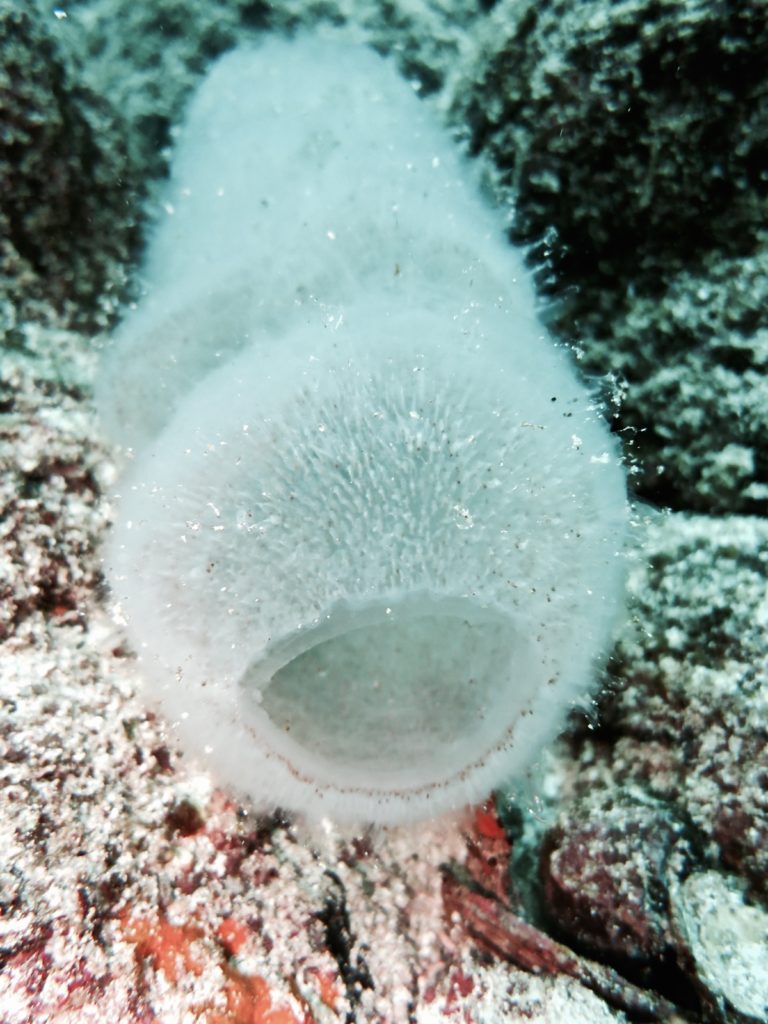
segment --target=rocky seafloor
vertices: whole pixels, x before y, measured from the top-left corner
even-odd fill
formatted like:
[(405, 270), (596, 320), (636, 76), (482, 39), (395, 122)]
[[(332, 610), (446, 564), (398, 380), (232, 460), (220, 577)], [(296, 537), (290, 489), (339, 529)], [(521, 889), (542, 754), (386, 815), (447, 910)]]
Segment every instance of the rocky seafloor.
[[(768, 1019), (768, 521), (768, 4), (709, 0), (455, 0), (303, 0), (77, 0), (60, 6), (0, 0), (0, 773), (0, 1020), (264, 1024), (541, 1021), (563, 1024), (661, 1020), (754, 1023)], [(91, 409), (92, 384), (100, 350), (130, 292), (184, 102), (212, 60), (241, 40), (329, 27), (391, 55), (478, 161), (513, 241), (528, 248), (548, 325), (604, 390), (628, 459), (634, 510), (626, 615), (591, 718), (574, 717), (560, 746), (540, 762), (536, 784), (450, 819), (401, 829), (311, 829), (282, 815), (259, 817), (215, 788), (204, 767), (176, 751), (164, 725), (142, 702), (134, 659), (110, 614), (98, 550), (112, 513), (113, 456)]]

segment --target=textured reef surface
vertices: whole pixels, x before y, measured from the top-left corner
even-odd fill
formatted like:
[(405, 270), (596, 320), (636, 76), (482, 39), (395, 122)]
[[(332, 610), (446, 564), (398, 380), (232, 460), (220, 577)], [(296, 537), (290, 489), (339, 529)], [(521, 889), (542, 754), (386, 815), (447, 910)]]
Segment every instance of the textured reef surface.
[[(257, 1024), (535, 1020), (570, 1024), (658, 1020), (756, 1024), (768, 1016), (768, 658), (767, 282), (768, 21), (764, 2), (541, 0), (397, 0), (384, 4), (346, 0), (225, 0), (78, 0), (58, 8), (0, 0), (0, 504), (0, 840), (0, 1020)], [(184, 103), (212, 60), (240, 41), (322, 27), (389, 53), (483, 165), (486, 185), (516, 243), (528, 245), (547, 323), (603, 394), (630, 462), (635, 513), (626, 616), (592, 718), (574, 716), (560, 745), (541, 759), (535, 780), (461, 816), (405, 829), (308, 829), (284, 816), (259, 817), (214, 787), (202, 766), (181, 755), (138, 694), (136, 668), (101, 578), (99, 546), (113, 514), (114, 464), (93, 412), (92, 384), (101, 346), (130, 298), (143, 241), (160, 208), (163, 180)]]

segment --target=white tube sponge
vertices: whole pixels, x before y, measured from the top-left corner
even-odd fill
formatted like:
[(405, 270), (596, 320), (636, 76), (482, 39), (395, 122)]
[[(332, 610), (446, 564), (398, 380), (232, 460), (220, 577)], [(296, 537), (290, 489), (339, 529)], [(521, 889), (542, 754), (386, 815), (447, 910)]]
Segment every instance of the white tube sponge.
[(191, 749), (203, 750), (223, 779), (258, 802), (351, 820), (403, 821), (460, 806), (527, 765), (561, 725), (564, 710), (587, 695), (622, 597), (621, 549), (626, 520), (624, 475), (609, 433), (569, 365), (535, 320), (532, 291), (518, 256), (500, 241), (492, 219), (431, 113), (387, 63), (366, 50), (302, 40), (235, 52), (219, 62), (195, 99), (179, 142), (167, 207), (174, 211), (157, 231), (146, 264), (147, 297), (126, 320), (105, 363), (98, 395), (103, 415), (120, 441), (140, 448), (121, 490), (118, 519), (105, 551), (105, 567), (155, 696)]

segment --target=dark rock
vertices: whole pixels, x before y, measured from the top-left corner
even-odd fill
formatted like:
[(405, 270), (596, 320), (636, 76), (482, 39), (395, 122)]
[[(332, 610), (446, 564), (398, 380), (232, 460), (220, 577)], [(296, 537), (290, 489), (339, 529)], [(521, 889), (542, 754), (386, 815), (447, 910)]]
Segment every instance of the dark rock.
[(617, 374), (623, 401), (612, 412), (634, 466), (632, 484), (639, 495), (662, 506), (695, 511), (765, 513), (768, 508), (768, 463), (762, 439), (768, 426), (765, 393), (768, 252), (764, 228), (768, 217), (768, 24), (761, 3), (725, 4), (716, 0), (643, 0), (607, 5), (600, 0), (515, 0), (499, 6), (479, 32), (473, 63), (453, 84), (452, 115), (475, 153), (484, 154), (492, 191), (511, 212), (513, 237), (529, 245), (543, 287), (561, 296), (548, 313), (554, 332), (577, 347), (582, 369), (589, 374)]
[(205, 826), (205, 821), (199, 809), (190, 801), (185, 799), (178, 802), (169, 809), (165, 817), (165, 823), (169, 831), (187, 837), (200, 832)]
[(626, 803), (603, 808), (578, 805), (571, 808), (546, 835), (542, 849), (541, 871), (548, 912), (563, 932), (592, 954), (632, 962), (637, 966), (668, 957), (673, 950), (668, 922), (667, 876), (671, 860), (683, 861), (683, 829), (658, 807)]
[(625, 979), (610, 967), (585, 959), (512, 912), (503, 902), (477, 889), (461, 869), (449, 864), (444, 867), (442, 891), (446, 913), (487, 955), (505, 960), (533, 974), (570, 977), (597, 994), (610, 1005), (629, 1014), (632, 1019), (647, 1021), (667, 1020), (673, 1015), (673, 1006), (659, 994), (639, 988)]
[(645, 0), (609, 5), (600, 0), (575, 3), (570, 0), (514, 0), (496, 8), (477, 48), (474, 65), (454, 89), (454, 113), (467, 126), (472, 150), (488, 154), (498, 171), (498, 185), (516, 198), (514, 232), (519, 240), (536, 241), (554, 227), (559, 245), (558, 271), (571, 281), (581, 283), (594, 275), (636, 281), (667, 265), (675, 253), (688, 263), (693, 253), (717, 249), (742, 253), (752, 248), (755, 229), (764, 223), (768, 158), (768, 27), (761, 4), (732, 5), (710, 0), (680, 4), (672, 0)]
[[(612, 741), (607, 756), (614, 781), (621, 785), (641, 785), (674, 804), (674, 814), (696, 826), (712, 864), (722, 863), (763, 893), (768, 891), (768, 737), (765, 704), (768, 682), (765, 633), (768, 610), (765, 581), (768, 574), (768, 526), (759, 519), (719, 519), (673, 517), (662, 518), (648, 534), (645, 559), (636, 563), (630, 582), (632, 624), (619, 647), (620, 661), (613, 692), (605, 697), (600, 730)], [(587, 761), (594, 756), (586, 746), (580, 755)]]
[(16, 302), (22, 282), (26, 314), (39, 318), (45, 303), (66, 314), (71, 325), (86, 326), (94, 322), (97, 302), (108, 290), (122, 287), (122, 267), (138, 239), (133, 170), (126, 159), (118, 117), (104, 98), (96, 98), (79, 85), (47, 25), (35, 4), (23, 5), (4, 0), (0, 4), (0, 117), (4, 127), (0, 143), (0, 291), (5, 292), (4, 327), (13, 327), (21, 311)]

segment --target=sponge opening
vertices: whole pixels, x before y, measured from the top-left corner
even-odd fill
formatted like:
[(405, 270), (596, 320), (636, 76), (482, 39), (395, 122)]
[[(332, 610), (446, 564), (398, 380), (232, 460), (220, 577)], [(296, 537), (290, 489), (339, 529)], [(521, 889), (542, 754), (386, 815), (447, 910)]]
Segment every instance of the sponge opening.
[(250, 666), (241, 680), (243, 710), (252, 727), (296, 773), (354, 780), (360, 788), (409, 788), (434, 785), (463, 771), (479, 754), (502, 741), (505, 732), (527, 704), (533, 690), (530, 646), (518, 635), (508, 615), (467, 598), (444, 598), (421, 594), (389, 604), (381, 601), (354, 606), (346, 602), (317, 622), (271, 645), (263, 658)]

